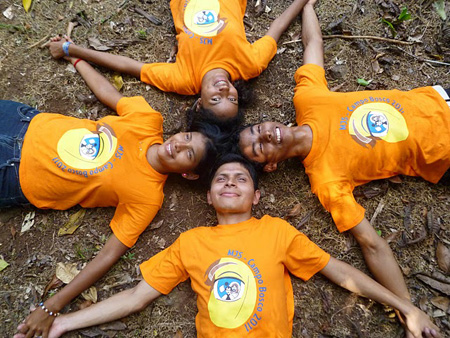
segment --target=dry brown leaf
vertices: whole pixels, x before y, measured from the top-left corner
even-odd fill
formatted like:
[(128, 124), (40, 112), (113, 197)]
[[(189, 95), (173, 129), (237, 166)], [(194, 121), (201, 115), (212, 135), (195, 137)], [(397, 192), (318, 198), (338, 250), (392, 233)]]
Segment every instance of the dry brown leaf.
[(153, 221), (150, 225), (150, 229), (152, 230), (157, 229), (161, 227), (164, 221), (165, 220), (161, 220), (155, 223)]
[(392, 183), (397, 184), (401, 184), (402, 182), (402, 180), (400, 176), (394, 176), (387, 179), (387, 180)]
[(55, 274), (57, 278), (61, 280), (62, 282), (66, 284), (70, 283), (73, 279), (79, 272), (77, 268), (77, 264), (75, 263), (66, 263), (59, 262), (57, 265)]
[(85, 300), (90, 301), (94, 303), (98, 302), (97, 301), (97, 291), (95, 287), (93, 286), (90, 287), (90, 288), (82, 292), (81, 295)]
[(431, 303), (438, 308), (442, 310), (447, 312), (449, 310), (450, 304), (450, 299), (446, 297), (438, 296), (437, 297), (433, 297), (431, 300)]
[(17, 231), (12, 225), (10, 229), (11, 230), (11, 234), (13, 239), (15, 239), (15, 238)]
[(450, 251), (445, 245), (440, 242), (439, 242), (437, 246), (436, 252), (437, 262), (439, 267), (447, 274), (450, 272)]
[(417, 274), (416, 277), (423, 282), (432, 288), (441, 292), (449, 296), (450, 296), (450, 284), (443, 283), (433, 279), (427, 276), (419, 274)]
[(115, 331), (119, 331), (127, 329), (127, 325), (124, 323), (120, 321), (116, 321), (108, 323), (99, 326), (101, 330), (107, 331), (111, 330)]
[(179, 329), (178, 329), (173, 337), (174, 338), (183, 338), (183, 334), (181, 330)]
[(301, 212), (302, 208), (302, 205), (299, 203), (298, 203), (290, 210), (289, 211), (286, 216), (288, 218), (290, 218), (298, 216)]
[(43, 293), (41, 297), (42, 298), (46, 295), (49, 290), (60, 287), (64, 284), (56, 275), (55, 273), (52, 278), (46, 286)]
[(86, 209), (80, 209), (79, 211), (69, 217), (69, 219), (58, 231), (58, 236), (69, 235), (73, 234), (78, 228), (81, 225), (86, 212)]
[(427, 305), (427, 297), (424, 296), (420, 298), (419, 303), (419, 307), (422, 311), (427, 312), (428, 308)]
[(387, 242), (387, 243), (396, 242), (401, 234), (401, 232), (397, 231), (395, 232), (393, 232), (384, 238)]

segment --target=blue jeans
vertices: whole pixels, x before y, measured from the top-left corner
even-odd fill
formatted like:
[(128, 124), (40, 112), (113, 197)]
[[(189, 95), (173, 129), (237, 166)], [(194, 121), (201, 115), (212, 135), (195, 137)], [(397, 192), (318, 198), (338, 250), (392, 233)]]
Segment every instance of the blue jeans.
[(19, 180), (19, 168), (21, 157), (22, 146), (24, 137), (32, 118), (40, 112), (35, 109), (25, 104), (12, 101), (0, 100), (0, 208), (11, 206), (15, 206), (29, 204), (22, 191)]

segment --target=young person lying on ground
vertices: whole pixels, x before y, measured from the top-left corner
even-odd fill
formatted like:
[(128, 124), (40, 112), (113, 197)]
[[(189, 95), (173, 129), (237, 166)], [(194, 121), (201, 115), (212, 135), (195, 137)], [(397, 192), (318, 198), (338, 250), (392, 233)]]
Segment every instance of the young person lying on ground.
[[(255, 169), (239, 155), (227, 154), (216, 163), (207, 197), (208, 203), (215, 207), (218, 223), (215, 227), (199, 227), (183, 233), (171, 246), (140, 265), (144, 280), (132, 288), (85, 309), (58, 317), (54, 321), (49, 334), (49, 338), (55, 338), (69, 331), (118, 319), (143, 309), (161, 294), (168, 294), (178, 284), (190, 278), (192, 287), (197, 295), (198, 314), (196, 320), (198, 337), (242, 337), (246, 336), (267, 337), (291, 337), (294, 311), (293, 291), (288, 271), (306, 281), (319, 272), (335, 283), (351, 291), (398, 309), (405, 317), (408, 328), (415, 337), (440, 337), (438, 329), (422, 311), (417, 308), (408, 300), (397, 296), (355, 268), (330, 256), (284, 220), (268, 216), (258, 219), (252, 217), (252, 206), (258, 204), (260, 193)], [(15, 338), (32, 337), (20, 326)]]
[(143, 97), (124, 97), (101, 75), (83, 60), (70, 59), (77, 70), (100, 101), (117, 112), (119, 116), (108, 116), (96, 121), (75, 118), (57, 114), (42, 113), (26, 105), (10, 101), (0, 101), (1, 168), (0, 207), (20, 205), (30, 203), (36, 207), (64, 210), (78, 204), (85, 208), (115, 206), (116, 210), (110, 225), (113, 233), (96, 257), (77, 275), (75, 279), (55, 295), (41, 304), (27, 317), (22, 326), (29, 336), (47, 334), (55, 315), (74, 298), (104, 275), (119, 258), (133, 245), (155, 216), (163, 203), (163, 187), (169, 173), (181, 173), (185, 178), (196, 179), (215, 157), (215, 147), (211, 140), (198, 132), (178, 133), (163, 142), (162, 115), (150, 107)]
[(184, 95), (194, 95), (201, 93), (194, 109), (201, 115), (208, 115), (214, 122), (227, 121), (227, 126), (241, 121), (242, 113), (238, 114), (239, 94), (232, 82), (240, 79), (247, 80), (258, 76), (264, 70), (277, 52), (277, 43), (281, 35), (300, 12), (307, 0), (293, 0), (292, 4), (271, 24), (265, 36), (252, 44), (247, 41), (243, 21), (247, 0), (171, 0), (170, 6), (177, 34), (178, 51), (175, 63), (154, 63), (148, 64), (126, 57), (87, 49), (66, 41), (56, 41), (49, 46), (52, 56), (57, 59), (68, 55), (86, 60), (122, 73), (129, 74), (164, 91), (174, 92)]
[(400, 297), (409, 298), (409, 294), (400, 269), (387, 242), (378, 235), (365, 217), (365, 209), (354, 200), (353, 190), (356, 186), (375, 180), (402, 174), (412, 176), (420, 176), (433, 183), (438, 183), (450, 166), (450, 111), (447, 93), (440, 87), (424, 87), (405, 92), (397, 90), (344, 93), (329, 92), (325, 78), (322, 37), (318, 21), (313, 7), (315, 0), (305, 5), (302, 15), (302, 41), (304, 45), (304, 64), (295, 74), (296, 85), (294, 99), (298, 126), (290, 128), (276, 122), (266, 122), (245, 128), (239, 135), (239, 145), (242, 153), (249, 159), (264, 164), (264, 170), (270, 172), (276, 170), (278, 162), (293, 157), (301, 158), (310, 181), (312, 190), (318, 197), (323, 206), (330, 212), (340, 232), (349, 230), (357, 239), (369, 268), (379, 282)]

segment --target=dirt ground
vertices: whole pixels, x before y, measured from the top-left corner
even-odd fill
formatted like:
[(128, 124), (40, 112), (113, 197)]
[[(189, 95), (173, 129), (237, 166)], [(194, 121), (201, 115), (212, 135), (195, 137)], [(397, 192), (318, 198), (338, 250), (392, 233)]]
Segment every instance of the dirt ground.
[[(97, 101), (90, 98), (90, 92), (79, 75), (71, 71), (65, 62), (52, 60), (47, 50), (39, 47), (51, 36), (65, 32), (69, 22), (76, 19), (80, 24), (73, 30), (72, 37), (76, 43), (89, 46), (88, 38), (97, 38), (103, 46), (112, 46), (110, 51), (147, 62), (164, 62), (169, 59), (175, 37), (168, 0), (34, 0), (30, 13), (25, 13), (20, 0), (1, 0), (0, 13), (11, 7), (13, 18), (0, 17), (0, 99), (20, 101), (46, 111), (93, 119), (112, 113)], [(365, 90), (356, 79), (370, 80), (369, 89), (411, 89), (415, 87), (439, 84), (450, 88), (450, 25), (441, 31), (442, 21), (429, 1), (395, 0), (329, 0), (320, 2), (316, 7), (324, 34), (366, 35), (388, 38), (394, 37), (388, 26), (380, 21), (383, 16), (391, 21), (399, 15), (403, 5), (407, 5), (412, 18), (398, 26), (396, 40), (415, 42), (409, 45), (377, 40), (326, 38), (325, 43), (325, 66), (330, 88), (340, 91)], [(438, 244), (450, 249), (450, 189), (414, 178), (403, 177), (397, 180), (373, 182), (356, 190), (357, 199), (367, 210), (366, 216), (383, 237), (388, 239), (402, 270), (414, 303), (429, 314), (444, 333), (450, 336), (449, 293), (441, 292), (420, 280), (425, 275), (450, 287), (450, 276), (441, 269), (446, 257), (436, 255)], [(0, 255), (10, 265), (0, 273), (0, 337), (11, 337), (18, 323), (28, 314), (31, 305), (37, 303), (55, 272), (57, 262), (84, 264), (97, 253), (111, 232), (108, 225), (114, 209), (88, 209), (81, 226), (73, 235), (57, 236), (58, 231), (80, 207), (64, 211), (38, 210), (30, 207), (0, 211)], [(318, 275), (306, 282), (293, 278), (295, 297), (294, 337), (403, 337), (403, 330), (390, 311), (382, 306), (348, 293)], [(291, 160), (282, 164), (278, 171), (261, 178), (262, 200), (253, 212), (259, 217), (266, 213), (286, 218), (332, 255), (368, 273), (359, 248), (349, 234), (338, 234), (331, 218), (311, 192), (307, 177), (299, 160)], [(136, 284), (141, 279), (137, 265), (173, 242), (181, 232), (202, 225), (214, 225), (215, 217), (213, 210), (207, 206), (205, 190), (174, 175), (165, 186), (165, 204), (153, 222), (160, 227), (146, 230), (137, 243), (96, 286), (100, 300)], [(169, 296), (161, 297), (144, 311), (108, 326), (87, 329), (65, 335), (69, 337), (194, 337), (196, 306), (188, 281), (175, 288)], [(298, 19), (280, 39), (279, 52), (263, 74), (251, 82), (258, 96), (247, 112), (247, 122), (274, 120), (288, 124), (295, 121), (292, 100), (294, 84), (293, 75), (302, 62), (302, 47), (299, 41), (300, 23)], [(122, 91), (125, 96), (143, 95), (154, 108), (163, 113), (166, 136), (179, 131), (183, 126), (185, 108), (193, 103), (194, 98), (165, 93), (146, 85), (131, 77), (123, 75), (124, 85)], [(269, 1), (270, 12), (255, 18), (253, 1), (248, 4), (246, 21), (248, 40), (253, 41), (263, 36), (271, 21), (285, 9), (291, 1)], [(27, 214), (35, 210), (35, 222), (31, 230), (21, 234), (21, 226)], [(163, 25), (155, 25), (134, 11), (136, 6), (160, 19)], [(77, 310), (85, 301), (80, 296), (62, 312)], [(112, 71), (100, 69), (107, 77), (113, 77)], [(44, 297), (51, 295), (56, 290), (50, 290)], [(383, 209), (374, 216), (377, 207)], [(447, 0), (447, 16), (450, 5)]]

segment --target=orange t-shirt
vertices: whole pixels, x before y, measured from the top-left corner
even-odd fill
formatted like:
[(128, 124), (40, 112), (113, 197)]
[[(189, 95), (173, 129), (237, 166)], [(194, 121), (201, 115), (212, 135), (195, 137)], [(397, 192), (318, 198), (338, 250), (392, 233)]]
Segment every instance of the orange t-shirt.
[(143, 97), (120, 98), (116, 109), (120, 116), (107, 116), (98, 121), (70, 117), (58, 114), (42, 113), (33, 118), (25, 136), (20, 167), (20, 184), (27, 199), (38, 208), (49, 208), (63, 210), (78, 204), (84, 207), (101, 207), (116, 206), (116, 211), (110, 225), (114, 233), (123, 244), (129, 247), (133, 246), (139, 236), (152, 220), (162, 205), (163, 197), (163, 187), (167, 176), (156, 172), (149, 164), (146, 157), (147, 150), (151, 145), (162, 142), (162, 115), (150, 107)]
[(203, 76), (212, 69), (221, 68), (226, 70), (231, 76), (232, 81), (240, 79), (247, 80), (258, 76), (267, 66), (276, 53), (277, 45), (274, 39), (267, 35), (251, 44), (247, 41), (243, 21), (246, 5), (246, 0), (172, 0), (170, 5), (177, 34), (178, 50), (175, 63), (159, 63), (145, 64), (141, 70), (141, 80), (155, 86), (164, 91), (174, 92), (185, 95), (194, 95), (200, 92)]
[(313, 139), (311, 151), (303, 162), (311, 183), (312, 190), (318, 197), (326, 209), (330, 211), (339, 231), (347, 231), (363, 220), (365, 209), (354, 200), (353, 187), (375, 180), (402, 174), (412, 176), (420, 176), (435, 184), (450, 167), (450, 108), (433, 87), (422, 87), (410, 91), (388, 90), (354, 92), (344, 93), (330, 92), (327, 86), (324, 69), (314, 64), (308, 64), (299, 68), (295, 75), (296, 85), (294, 99), (298, 125), (308, 125), (312, 129)]
[(288, 271), (306, 281), (325, 267), (331, 257), (283, 219), (265, 216), (259, 220), (254, 218), (237, 224), (195, 228), (184, 233), (168, 248), (151, 258), (140, 266), (142, 274), (147, 283), (163, 294), (168, 294), (177, 284), (190, 278), (192, 288), (197, 295), (198, 313), (196, 319), (198, 337), (291, 337), (294, 309), (293, 290)]

